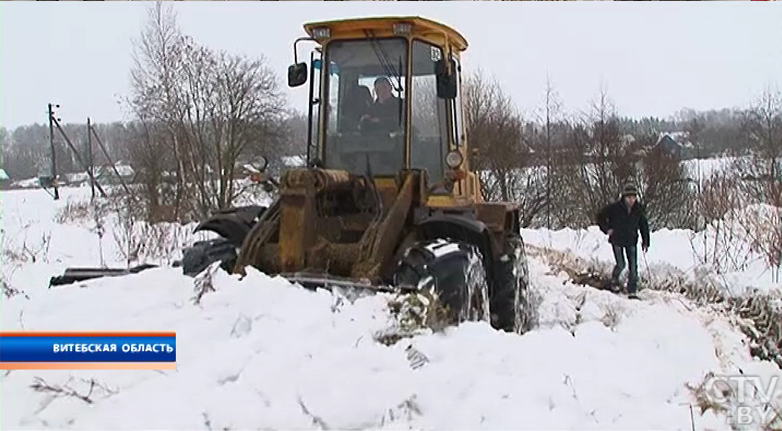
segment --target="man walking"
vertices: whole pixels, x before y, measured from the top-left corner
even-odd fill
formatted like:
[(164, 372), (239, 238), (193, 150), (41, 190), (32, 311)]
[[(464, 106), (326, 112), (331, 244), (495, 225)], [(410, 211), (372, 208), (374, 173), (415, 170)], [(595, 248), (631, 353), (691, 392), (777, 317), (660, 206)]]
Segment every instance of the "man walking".
[(612, 287), (619, 285), (618, 279), (627, 264), (629, 267), (629, 273), (627, 289), (629, 299), (638, 299), (636, 293), (638, 278), (637, 249), (639, 230), (641, 234), (643, 253), (648, 250), (650, 239), (648, 222), (642, 204), (637, 201), (637, 188), (632, 185), (628, 185), (623, 188), (621, 199), (606, 206), (600, 211), (597, 217), (597, 223), (603, 233), (607, 234), (612, 247), (616, 263), (612, 273), (611, 282)]

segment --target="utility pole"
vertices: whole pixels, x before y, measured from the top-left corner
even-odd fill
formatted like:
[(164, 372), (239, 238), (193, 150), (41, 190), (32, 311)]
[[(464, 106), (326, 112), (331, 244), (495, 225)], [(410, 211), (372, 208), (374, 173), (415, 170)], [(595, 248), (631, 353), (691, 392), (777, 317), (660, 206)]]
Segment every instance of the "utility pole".
[[(62, 128), (58, 118), (52, 117), (52, 121), (54, 125), (58, 130), (65, 141), (67, 145), (71, 150), (76, 158), (82, 169), (87, 172), (91, 179), (95, 182), (95, 179), (92, 173), (89, 169), (87, 165), (80, 155), (80, 153), (76, 147), (73, 144), (67, 135)], [(96, 189), (100, 192), (102, 197), (106, 197), (107, 195), (104, 189), (96, 181)]]
[[(51, 163), (52, 185), (54, 189), (54, 199), (59, 201), (59, 193), (57, 185), (56, 157), (55, 153), (54, 138), (54, 129), (53, 125), (55, 113), (53, 109), (53, 103), (49, 103), (48, 106), (49, 128), (49, 136), (51, 156)], [(54, 105), (55, 108), (60, 108), (60, 105)]]
[(88, 133), (92, 133), (99, 147), (102, 151), (107, 160), (112, 167), (115, 174), (128, 195), (129, 196), (133, 196), (130, 190), (117, 169), (116, 165), (110, 156), (108, 152), (102, 142), (102, 141), (97, 133), (94, 128), (90, 125), (88, 128)]
[(87, 121), (87, 140), (88, 162), (88, 174), (90, 178), (91, 191), (91, 195), (93, 200), (95, 199), (95, 191), (94, 168), (94, 162), (92, 148), (91, 138), (92, 134), (92, 129), (91, 120), (88, 116)]

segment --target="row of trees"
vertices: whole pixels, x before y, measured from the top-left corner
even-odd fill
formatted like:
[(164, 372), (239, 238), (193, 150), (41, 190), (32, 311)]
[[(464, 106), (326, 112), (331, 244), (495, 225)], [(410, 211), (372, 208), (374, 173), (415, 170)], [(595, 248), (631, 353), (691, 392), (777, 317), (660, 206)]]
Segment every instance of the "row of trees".
[[(691, 134), (697, 135), (698, 146), (690, 151), (689, 156), (704, 158), (728, 154), (746, 153), (748, 147), (744, 110), (726, 110), (699, 112), (683, 110), (670, 119), (644, 118), (640, 120), (620, 117), (615, 120), (622, 130), (637, 136), (654, 135), (662, 131), (688, 130), (694, 124), (698, 130), (690, 130)], [(33, 124), (18, 127), (12, 131), (0, 126), (0, 146), (3, 158), (3, 167), (13, 179), (29, 178), (48, 173), (50, 169), (49, 155), (48, 124)], [(113, 160), (130, 161), (129, 142), (135, 140), (134, 129), (124, 122), (94, 125), (107, 147)], [(289, 139), (283, 146), (290, 153), (300, 149), (306, 132), (306, 120), (301, 113), (286, 111), (285, 128), (288, 137), (295, 136), (299, 140)], [(59, 172), (73, 172), (83, 170), (62, 139), (56, 133), (55, 150)], [(84, 146), (86, 141), (86, 124), (63, 124), (64, 131), (76, 145)], [(95, 153), (95, 164), (104, 164), (108, 162), (100, 153)], [(562, 144), (562, 140), (553, 139), (550, 143), (555, 146)], [(561, 113), (561, 106), (557, 105), (555, 113)], [(486, 79), (479, 73), (471, 81), (479, 77)], [(543, 122), (540, 118), (534, 120), (539, 123)], [(494, 91), (484, 88), (480, 91)], [(513, 105), (505, 102), (507, 107)], [(468, 88), (468, 92), (476, 92)]]
[[(632, 182), (639, 187), (653, 229), (682, 228), (708, 232), (694, 249), (700, 262), (725, 270), (741, 270), (752, 254), (760, 254), (779, 277), (782, 264), (782, 92), (768, 90), (748, 109), (735, 112), (736, 134), (729, 134), (737, 143), (724, 146), (727, 157), (709, 162), (722, 166), (700, 169), (701, 160), (684, 161), (677, 152), (660, 144), (660, 131), (648, 123), (628, 121), (619, 116), (605, 92), (600, 92), (587, 115), (574, 116), (564, 114), (554, 88), (548, 86), (540, 118), (526, 122), (497, 82), (478, 72), (468, 81), (467, 110), (471, 142), (479, 148), (478, 168), (483, 170), (484, 191), (491, 200), (513, 201), (521, 203), (524, 225), (528, 227), (581, 228), (593, 225), (599, 208), (617, 197), (624, 183)], [(699, 116), (687, 115), (684, 120), (685, 139), (698, 149), (708, 139), (707, 128)]]
[[(605, 91), (599, 92), (586, 115), (569, 115), (563, 111), (555, 89), (550, 85), (546, 88), (543, 108), (537, 118), (524, 119), (496, 80), (479, 71), (468, 79), (466, 105), (472, 145), (477, 146), (481, 155), (477, 160), (479, 168), (484, 170), (484, 185), (488, 198), (521, 202), (525, 225), (537, 227), (584, 227), (594, 223), (594, 216), (601, 206), (617, 197), (623, 183), (632, 182), (640, 187), (652, 222), (656, 228), (699, 228), (707, 218), (702, 207), (704, 188), (714, 187), (723, 177), (700, 178), (696, 160), (685, 163), (679, 153), (659, 144), (660, 133), (677, 124), (655, 124), (654, 120), (635, 121), (620, 117)], [(730, 177), (746, 197), (744, 203), (753, 202), (782, 207), (782, 92), (766, 91), (756, 105), (741, 111), (734, 111), (735, 142), (724, 147), (728, 154), (736, 156), (722, 172)], [(708, 129), (702, 117), (690, 112), (682, 116), (680, 127), (693, 147), (707, 147)]]
[[(49, 134), (48, 124), (34, 124), (17, 127), (11, 131), (0, 126), (0, 152), (2, 152), (2, 166), (11, 178), (18, 179), (26, 179), (49, 174), (51, 170)], [(107, 151), (115, 162), (129, 160), (129, 155), (125, 143), (128, 137), (128, 130), (125, 124), (116, 121), (116, 123), (92, 125), (107, 147)], [(55, 156), (58, 167), (58, 172), (77, 172), (84, 171), (63, 139), (59, 136), (59, 132), (55, 131)], [(82, 154), (86, 154), (87, 130), (86, 124), (62, 124), (65, 133), (80, 150)], [(102, 165), (108, 162), (101, 151), (95, 150), (93, 161), (95, 165)]]

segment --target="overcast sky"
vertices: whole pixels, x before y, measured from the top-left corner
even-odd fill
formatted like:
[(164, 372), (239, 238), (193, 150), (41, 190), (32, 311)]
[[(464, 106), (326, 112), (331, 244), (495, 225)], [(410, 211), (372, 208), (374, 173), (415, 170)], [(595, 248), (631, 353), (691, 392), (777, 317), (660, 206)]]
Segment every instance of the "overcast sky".
[[(541, 105), (548, 75), (568, 110), (584, 110), (603, 84), (622, 115), (666, 117), (683, 108), (706, 109), (748, 105), (768, 85), (782, 86), (782, 2), (334, 2), (312, 3), (283, 2), (175, 2), (182, 30), (206, 45), (252, 56), (264, 54), (283, 78), (292, 57), (291, 41), (303, 34), (302, 23), (315, 20), (372, 15), (418, 15), (446, 22), (464, 34), (470, 44), (464, 60), (466, 69), (480, 67), (494, 74), (527, 115)], [(139, 36), (148, 2), (1, 2), (0, 7), (0, 125), (12, 128), (22, 124), (46, 121), (46, 103), (61, 103), (59, 114), (64, 122), (85, 122), (88, 115), (98, 123), (125, 118), (117, 98), (128, 94), (128, 73), (131, 63), (131, 39)], [(289, 92), (295, 107), (305, 110), (306, 86)]]

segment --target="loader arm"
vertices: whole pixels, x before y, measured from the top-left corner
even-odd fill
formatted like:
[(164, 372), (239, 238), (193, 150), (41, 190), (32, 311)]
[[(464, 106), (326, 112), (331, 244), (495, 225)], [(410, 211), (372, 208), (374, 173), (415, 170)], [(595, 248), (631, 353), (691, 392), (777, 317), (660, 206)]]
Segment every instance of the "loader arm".
[(403, 183), (393, 203), (380, 223), (373, 223), (362, 238), (361, 245), (366, 247), (369, 253), (361, 253), (362, 259), (355, 265), (353, 273), (353, 277), (374, 280), (380, 279), (381, 273), (389, 264), (400, 241), (404, 237), (403, 233), (413, 201), (415, 186), (420, 176), (409, 172), (403, 178)]

